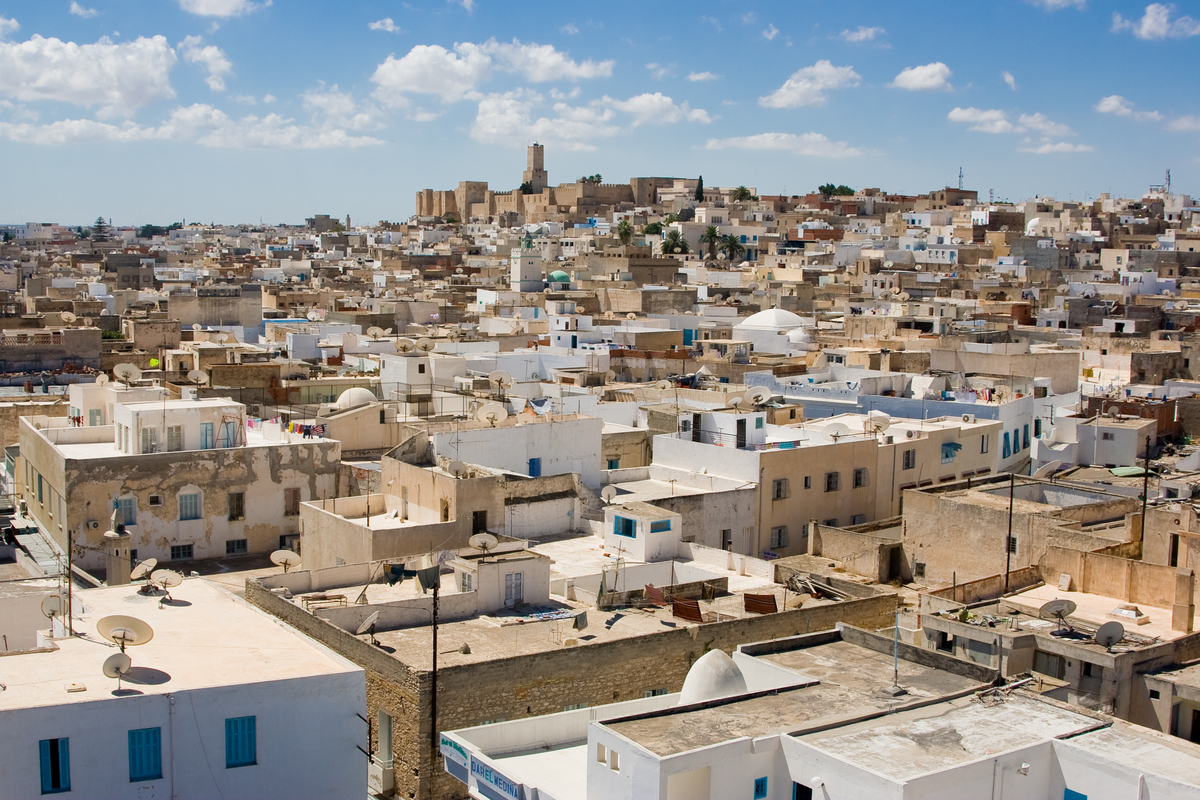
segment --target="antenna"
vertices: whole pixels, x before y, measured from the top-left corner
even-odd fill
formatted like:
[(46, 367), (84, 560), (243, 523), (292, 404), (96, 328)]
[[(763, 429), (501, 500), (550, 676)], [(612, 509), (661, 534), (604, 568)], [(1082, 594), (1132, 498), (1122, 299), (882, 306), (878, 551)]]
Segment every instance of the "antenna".
[(485, 532), (472, 535), (467, 541), (470, 546), (484, 551), (484, 559), (489, 552), (499, 545), (499, 539), (493, 534)]
[(377, 340), (382, 337), (384, 333), (383, 329), (377, 326), (373, 326), (368, 328), (366, 332), (372, 339)]
[(203, 325), (198, 322), (197, 323), (193, 323), (191, 327), (193, 331), (199, 332), (203, 330)]
[(291, 569), (299, 566), (301, 562), (300, 556), (292, 550), (284, 549), (280, 549), (271, 553), (269, 559), (275, 564), (282, 567), (285, 574)]
[(416, 343), (412, 340), (406, 337), (402, 337), (396, 340), (395, 347), (397, 351), (404, 354), (412, 352), (416, 347)]
[(419, 350), (427, 353), (433, 350), (436, 345), (433, 340), (425, 337), (421, 337), (415, 343), (415, 347)]
[(447, 470), (457, 478), (462, 476), (466, 471), (466, 466), (462, 461), (454, 460), (448, 463)]
[(127, 383), (141, 379), (141, 370), (135, 365), (128, 363), (122, 363), (116, 365), (113, 369), (114, 375)]
[(1059, 623), (1059, 628), (1052, 634), (1061, 636), (1074, 631), (1066, 621), (1066, 617), (1075, 612), (1077, 605), (1069, 599), (1056, 599), (1043, 604), (1039, 610), (1039, 616), (1044, 619), (1055, 620)]
[(188, 379), (197, 385), (202, 385), (207, 383), (209, 379), (207, 373), (202, 370), (196, 369), (190, 371), (187, 375)]
[(755, 387), (745, 394), (745, 399), (755, 406), (761, 406), (770, 401), (772, 395), (770, 391), (764, 387)]
[(828, 440), (836, 443), (842, 437), (850, 435), (851, 432), (848, 426), (840, 422), (835, 422), (826, 426), (823, 430), (822, 435)]
[(77, 317), (73, 312), (65, 311), (60, 313), (60, 317), (63, 323), (67, 324), (71, 324), (77, 321)]
[(178, 571), (166, 569), (161, 569), (152, 572), (149, 579), (151, 583), (155, 584), (163, 589), (164, 596), (160, 601), (160, 607), (165, 602), (171, 602), (172, 600), (169, 589), (179, 585), (183, 582), (184, 576)]
[(51, 595), (44, 598), (41, 603), (41, 611), (43, 615), (52, 620), (56, 617), (64, 614), (65, 602), (63, 597), (59, 595)]
[(314, 309), (309, 311), (306, 315), (306, 318), (310, 321), (319, 321), (321, 318), (321, 314)]
[(365, 633), (369, 633), (372, 645), (379, 646), (379, 642), (375, 638), (375, 632), (376, 624), (380, 615), (380, 611), (375, 611), (365, 618), (356, 630), (356, 635), (361, 635)]
[(102, 671), (105, 677), (117, 679), (118, 683), (117, 693), (121, 691), (120, 679), (132, 668), (132, 663), (131, 659), (122, 648), (122, 652), (110, 655), (104, 662), (102, 666)]
[(97, 632), (104, 638), (118, 645), (123, 654), (127, 646), (143, 645), (153, 638), (153, 630), (148, 624), (141, 620), (133, 617), (122, 615), (113, 615), (100, 619), (97, 623)]
[(658, 380), (654, 385), (655, 388), (661, 390), (667, 390), (673, 388), (672, 382), (667, 380)]
[(1108, 621), (1101, 625), (1096, 632), (1094, 638), (1096, 643), (1106, 648), (1110, 653), (1113, 645), (1118, 643), (1124, 638), (1125, 632), (1124, 626), (1119, 621)]
[(606, 504), (611, 503), (618, 493), (618, 489), (614, 486), (610, 485), (606, 485), (601, 491), (601, 496)]
[(892, 423), (891, 418), (883, 412), (877, 410), (873, 410), (868, 413), (866, 420), (864, 420), (864, 430), (870, 434), (877, 435), (888, 429)]
[(96, 385), (100, 385), (102, 386), (108, 384), (110, 380), (106, 374), (101, 373), (96, 376), (95, 383)]
[(1036, 478), (1047, 478), (1052, 475), (1061, 467), (1063, 462), (1058, 460), (1055, 460), (1047, 463), (1035, 471), (1031, 477)]
[(495, 427), (498, 422), (504, 421), (507, 417), (508, 413), (505, 407), (498, 403), (493, 402), (483, 404), (476, 413), (476, 419), (490, 423), (491, 427)]
[(130, 576), (130, 580), (148, 579), (148, 577), (157, 564), (157, 559), (153, 558), (149, 558), (137, 564), (131, 571)]

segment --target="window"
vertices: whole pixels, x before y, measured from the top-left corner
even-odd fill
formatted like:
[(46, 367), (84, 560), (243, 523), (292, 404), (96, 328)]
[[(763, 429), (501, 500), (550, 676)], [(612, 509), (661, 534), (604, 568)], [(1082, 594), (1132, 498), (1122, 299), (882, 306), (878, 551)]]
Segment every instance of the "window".
[(868, 472), (866, 468), (856, 468), (853, 473), (853, 488), (861, 488), (867, 486)]
[[(286, 488), (284, 491), (285, 506), (284, 511), (284, 516), (295, 516), (299, 515), (300, 496), (300, 488)], [(447, 515), (443, 514), (443, 521), (446, 521)]]
[(187, 493), (185, 494), (180, 494), (178, 499), (179, 505), (179, 520), (183, 521), (196, 520), (200, 519), (200, 512), (201, 506), (199, 493)]
[(909, 470), (915, 468), (916, 464), (916, 449), (905, 449), (902, 454), (902, 470)]
[(157, 727), (144, 729), (130, 730), (128, 734), (129, 762), (129, 782), (138, 782), (162, 778), (161, 761), (161, 730)]
[(853, 526), (865, 524), (865, 515), (861, 514), (851, 516), (850, 524)]
[(1088, 800), (1087, 795), (1067, 788), (1064, 788), (1063, 800)]
[(762, 777), (754, 780), (754, 800), (763, 800), (767, 797), (768, 779), (767, 777)]
[(840, 473), (836, 472), (828, 472), (825, 476), (825, 492), (839, 491), (840, 487)]
[(940, 651), (953, 653), (955, 649), (954, 636), (947, 632), (937, 632), (936, 649)]
[(1006, 459), (1012, 457), (1012, 450), (1010, 442), (1010, 435), (1006, 430), (1003, 434), (1003, 440), (1002, 457)]
[(154, 494), (149, 496), (148, 500), (149, 506), (162, 506), (162, 499), (161, 495)]
[(1017, 541), (1016, 537), (1009, 535), (1007, 538), (1007, 553), (1015, 555), (1017, 552)]
[(643, 697), (646, 698), (658, 696), (663, 696), (669, 693), (667, 687), (658, 687), (660, 688), (647, 689), (643, 691)]
[(961, 445), (955, 442), (946, 442), (941, 445), (941, 463), (945, 464), (953, 462), (959, 450), (961, 450)]
[(530, 458), (528, 461), (528, 475), (533, 478), (540, 477), (542, 473), (541, 468), (541, 458)]
[(240, 555), (248, 553), (248, 539), (235, 539), (233, 540), (226, 540), (226, 555)]
[(228, 516), (229, 520), (241, 520), (245, 518), (245, 496), (243, 492), (237, 492), (235, 493), (228, 493), (227, 498)]
[(811, 476), (805, 476), (803, 480), (803, 489), (811, 489)]
[(183, 442), (182, 427), (177, 425), (175, 426), (168, 426), (166, 430), (167, 434), (167, 451), (173, 452), (183, 450)]
[(1022, 449), (1029, 449), (1030, 447), (1029, 425), (1025, 424), (1023, 427), (1023, 442)]
[(1098, 672), (1095, 665), (1090, 662), (1082, 662), (1081, 666), (1082, 668), (1082, 677), (1096, 677)]
[(620, 468), (620, 458), (614, 459), (607, 459), (607, 470), (615, 470)]
[(1062, 657), (1058, 655), (1036, 650), (1034, 656), (1033, 671), (1057, 679), (1062, 679), (1064, 674), (1064, 661)]
[(377, 711), (378, 727), (378, 734), (377, 749), (379, 760), (390, 766), (393, 760), (393, 749), (392, 716), (382, 709)]
[(577, 703), (565, 705), (563, 708), (564, 711), (570, 711), (584, 709), (588, 707), (588, 703), (584, 702), (580, 702), (582, 703)]
[(251, 715), (246, 717), (225, 719), (226, 767), (231, 768), (246, 766), (256, 764), (256, 717)]
[(157, 429), (150, 427), (141, 429), (141, 453), (152, 453), (157, 451)]
[(770, 545), (771, 549), (784, 548), (788, 546), (788, 530), (787, 526), (779, 526), (771, 529)]
[(424, 364), (418, 364), (418, 374), (425, 374), (426, 370), (426, 365)]
[(43, 477), (38, 473), (36, 480), (36, 485), (37, 487), (36, 492), (37, 500), (41, 505), (43, 502)]
[(615, 516), (613, 530), (614, 535), (632, 538), (636, 538), (636, 520), (617, 516)]
[(523, 572), (518, 572), (505, 575), (505, 605), (511, 607), (523, 603)]
[(42, 794), (65, 792), (70, 791), (69, 746), (69, 738), (59, 738), (39, 741), (41, 780), (41, 790)]
[(239, 445), (238, 434), (240, 430), (238, 421), (224, 421), (221, 423), (218, 446), (222, 448), (229, 448)]
[(1161, 695), (1159, 690), (1150, 690), (1149, 693), (1150, 699), (1155, 700), (1160, 699)]
[(201, 424), (201, 449), (214, 449), (214, 432), (213, 423), (209, 422), (205, 422)]
[(187, 560), (193, 558), (193, 544), (186, 544), (184, 545), (172, 545), (170, 549), (171, 560)]
[(671, 530), (671, 521), (669, 520), (660, 520), (652, 521), (650, 525), (650, 533), (666, 532)]
[(772, 481), (772, 500), (786, 499), (790, 494), (789, 479), (777, 479)]
[(123, 497), (118, 500), (118, 508), (120, 512), (120, 523), (126, 526), (131, 526), (136, 524), (136, 502), (135, 498), (129, 497)]
[[(1114, 433), (1110, 432), (1102, 432), (1101, 439), (1107, 441), (1111, 441), (1115, 439)], [(40, 486), (40, 476), (39, 478), (39, 488)]]
[(838, 520), (839, 519), (835, 518), (823, 520), (822, 525), (828, 527), (838, 527)]
[(597, 743), (596, 748), (596, 759), (597, 763), (606, 764), (607, 762), (607, 749), (602, 743)]
[(102, 411), (98, 409), (91, 409), (89, 412), (89, 426), (98, 426), (103, 424), (103, 420)]
[(462, 572), (460, 575), (460, 592), (466, 593), (472, 591), (473, 581), (473, 577), (472, 573), (466, 572)]
[(763, 429), (764, 425), (764, 418), (760, 416), (755, 418), (755, 429)]
[(721, 529), (721, 548), (726, 551), (732, 551), (732, 529)]
[(619, 771), (619, 756), (616, 751), (610, 750), (609, 753), (609, 768), (614, 771)]

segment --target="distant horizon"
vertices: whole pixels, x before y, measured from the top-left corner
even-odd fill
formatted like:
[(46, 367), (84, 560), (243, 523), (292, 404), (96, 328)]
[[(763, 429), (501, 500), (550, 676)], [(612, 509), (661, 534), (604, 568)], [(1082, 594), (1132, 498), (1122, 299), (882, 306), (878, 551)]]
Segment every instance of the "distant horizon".
[(1171, 79), (1148, 80), (1128, 64), (1154, 61), (1156, 76), (1190, 75), (1200, 24), (1183, 7), (1135, 0), (1030, 0), (911, 9), (859, 1), (676, 8), (620, 1), (603, 8), (536, 2), (517, 13), (493, 0), (363, 0), (335, 9), (307, 0), (135, 0), (5, 5), (0, 1), (0, 135), (7, 189), (0, 199), (0, 218), (87, 226), (97, 215), (157, 225), (180, 219), (302, 219), (318, 207), (351, 219), (403, 221), (412, 215), (418, 189), (453, 189), (460, 180), (485, 181), (497, 192), (518, 188), (527, 144), (543, 142), (551, 186), (588, 174), (704, 176), (710, 185), (755, 185), (763, 194), (799, 195), (827, 182), (914, 195), (957, 184), (959, 168), (980, 196), (1088, 201), (1101, 194), (1138, 198), (1170, 168), (1178, 193), (1200, 193), (1200, 102)]

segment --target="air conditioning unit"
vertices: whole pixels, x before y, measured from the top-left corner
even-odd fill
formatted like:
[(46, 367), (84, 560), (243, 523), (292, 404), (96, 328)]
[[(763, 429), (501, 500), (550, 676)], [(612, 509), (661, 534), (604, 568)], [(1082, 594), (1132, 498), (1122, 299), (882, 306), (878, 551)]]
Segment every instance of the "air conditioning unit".
[(87, 528), (91, 530), (95, 530), (99, 528), (99, 522), (95, 520), (87, 520)]
[(917, 438), (918, 435), (916, 431), (912, 430), (908, 430), (906, 433), (906, 439), (912, 439)]
[(961, 415), (962, 422), (970, 424), (975, 424), (976, 419), (975, 415), (971, 414), (965, 413)]

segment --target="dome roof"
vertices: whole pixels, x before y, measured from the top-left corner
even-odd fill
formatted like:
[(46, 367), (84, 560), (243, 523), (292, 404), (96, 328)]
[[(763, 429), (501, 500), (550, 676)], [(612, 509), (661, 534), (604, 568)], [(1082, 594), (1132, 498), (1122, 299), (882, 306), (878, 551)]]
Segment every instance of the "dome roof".
[(796, 314), (779, 308), (773, 308), (758, 312), (740, 321), (735, 327), (744, 328), (779, 329), (791, 329), (801, 326), (804, 322), (803, 318)]
[(732, 658), (720, 650), (712, 650), (696, 661), (688, 671), (681, 693), (679, 705), (687, 705), (747, 693), (747, 685), (741, 670)]
[(353, 387), (346, 390), (341, 394), (336, 402), (337, 409), (341, 410), (345, 410), (370, 403), (376, 402), (377, 399), (371, 391), (362, 387)]
[(785, 335), (790, 342), (797, 343), (804, 343), (811, 342), (811, 335), (806, 328), (796, 328)]
[(555, 270), (549, 274), (548, 279), (551, 282), (570, 282), (570, 277), (565, 271), (559, 270)]

